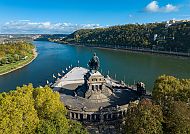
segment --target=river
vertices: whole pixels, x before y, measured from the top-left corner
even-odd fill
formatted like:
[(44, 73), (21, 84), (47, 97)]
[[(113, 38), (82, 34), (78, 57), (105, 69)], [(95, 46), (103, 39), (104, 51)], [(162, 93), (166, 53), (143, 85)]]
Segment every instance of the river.
[(16, 86), (20, 86), (24, 84), (32, 83), (35, 87), (41, 85), (41, 86), (45, 85), (47, 80), (51, 82), (53, 80), (52, 75), (59, 73), (63, 70), (70, 65), (77, 66), (78, 59), (80, 66), (87, 67), (87, 64), (93, 53), (96, 52), (99, 57), (101, 66), (100, 71), (105, 75), (109, 73), (109, 75), (118, 80), (122, 80), (129, 84), (133, 84), (134, 82), (141, 81), (145, 83), (147, 90), (151, 91), (153, 87), (153, 83), (157, 77), (164, 74), (169, 75), (175, 76), (181, 78), (190, 78), (190, 59), (186, 58), (173, 57), (169, 56), (157, 55), (138, 53), (129, 52), (103, 49), (75, 46), (60, 44), (49, 42), (38, 41), (34, 41), (33, 44), (35, 44), (37, 48), (39, 55), (32, 63), (25, 67), (5, 75), (0, 76), (0, 92), (7, 91), (14, 89)]

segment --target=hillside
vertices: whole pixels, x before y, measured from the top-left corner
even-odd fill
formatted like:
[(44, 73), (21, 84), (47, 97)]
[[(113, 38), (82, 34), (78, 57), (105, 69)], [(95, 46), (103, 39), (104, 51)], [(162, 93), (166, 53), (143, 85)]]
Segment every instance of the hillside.
[(148, 48), (156, 50), (166, 51), (183, 52), (187, 53), (190, 52), (190, 22), (188, 21), (172, 23), (168, 23), (164, 22), (160, 23), (137, 24), (129, 24), (118, 26), (114, 26), (106, 28), (87, 29), (83, 29), (76, 31), (65, 38), (60, 40), (61, 41), (69, 43), (90, 44), (90, 45), (97, 44), (104, 46), (107, 45), (111, 45), (113, 46), (118, 45), (122, 47), (131, 47)]

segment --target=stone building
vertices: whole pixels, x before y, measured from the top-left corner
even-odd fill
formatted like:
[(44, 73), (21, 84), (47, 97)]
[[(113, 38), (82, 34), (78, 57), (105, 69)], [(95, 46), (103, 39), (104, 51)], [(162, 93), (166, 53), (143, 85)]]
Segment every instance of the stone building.
[(128, 105), (132, 102), (137, 103), (141, 95), (145, 93), (145, 89), (142, 83), (138, 84), (138, 89), (134, 87), (125, 85), (125, 83), (116, 81), (112, 79), (108, 76), (106, 77), (101, 74), (98, 70), (100, 65), (98, 58), (95, 53), (91, 59), (88, 64), (90, 69), (88, 69), (81, 67), (76, 67), (72, 68), (69, 72), (60, 79), (55, 82), (52, 86), (54, 90), (60, 92), (61, 100), (64, 104), (68, 110), (68, 118), (81, 121), (82, 122), (88, 122), (93, 123), (97, 122), (99, 123), (116, 121), (122, 119), (125, 115), (127, 111)]

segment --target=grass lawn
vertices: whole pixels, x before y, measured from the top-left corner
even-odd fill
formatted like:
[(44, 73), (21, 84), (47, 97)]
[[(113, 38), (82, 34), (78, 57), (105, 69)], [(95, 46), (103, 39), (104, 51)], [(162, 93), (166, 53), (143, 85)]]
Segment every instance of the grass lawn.
[(25, 60), (21, 60), (17, 62), (9, 64), (6, 64), (2, 66), (0, 66), (0, 75), (4, 73), (9, 72), (16, 69), (26, 65), (28, 63), (32, 60), (33, 60), (34, 56), (34, 54), (28, 54), (27, 56), (29, 57)]

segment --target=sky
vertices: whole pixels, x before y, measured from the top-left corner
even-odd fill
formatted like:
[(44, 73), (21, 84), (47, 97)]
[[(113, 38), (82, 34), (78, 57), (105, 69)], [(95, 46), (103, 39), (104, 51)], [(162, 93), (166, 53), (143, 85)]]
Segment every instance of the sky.
[(114, 25), (119, 25), (133, 23), (141, 23), (158, 22), (165, 21), (173, 19), (190, 19), (190, 0), (126, 0), (0, 0), (0, 33), (50, 33), (71, 33), (76, 30), (80, 29), (91, 28), (106, 27)]

